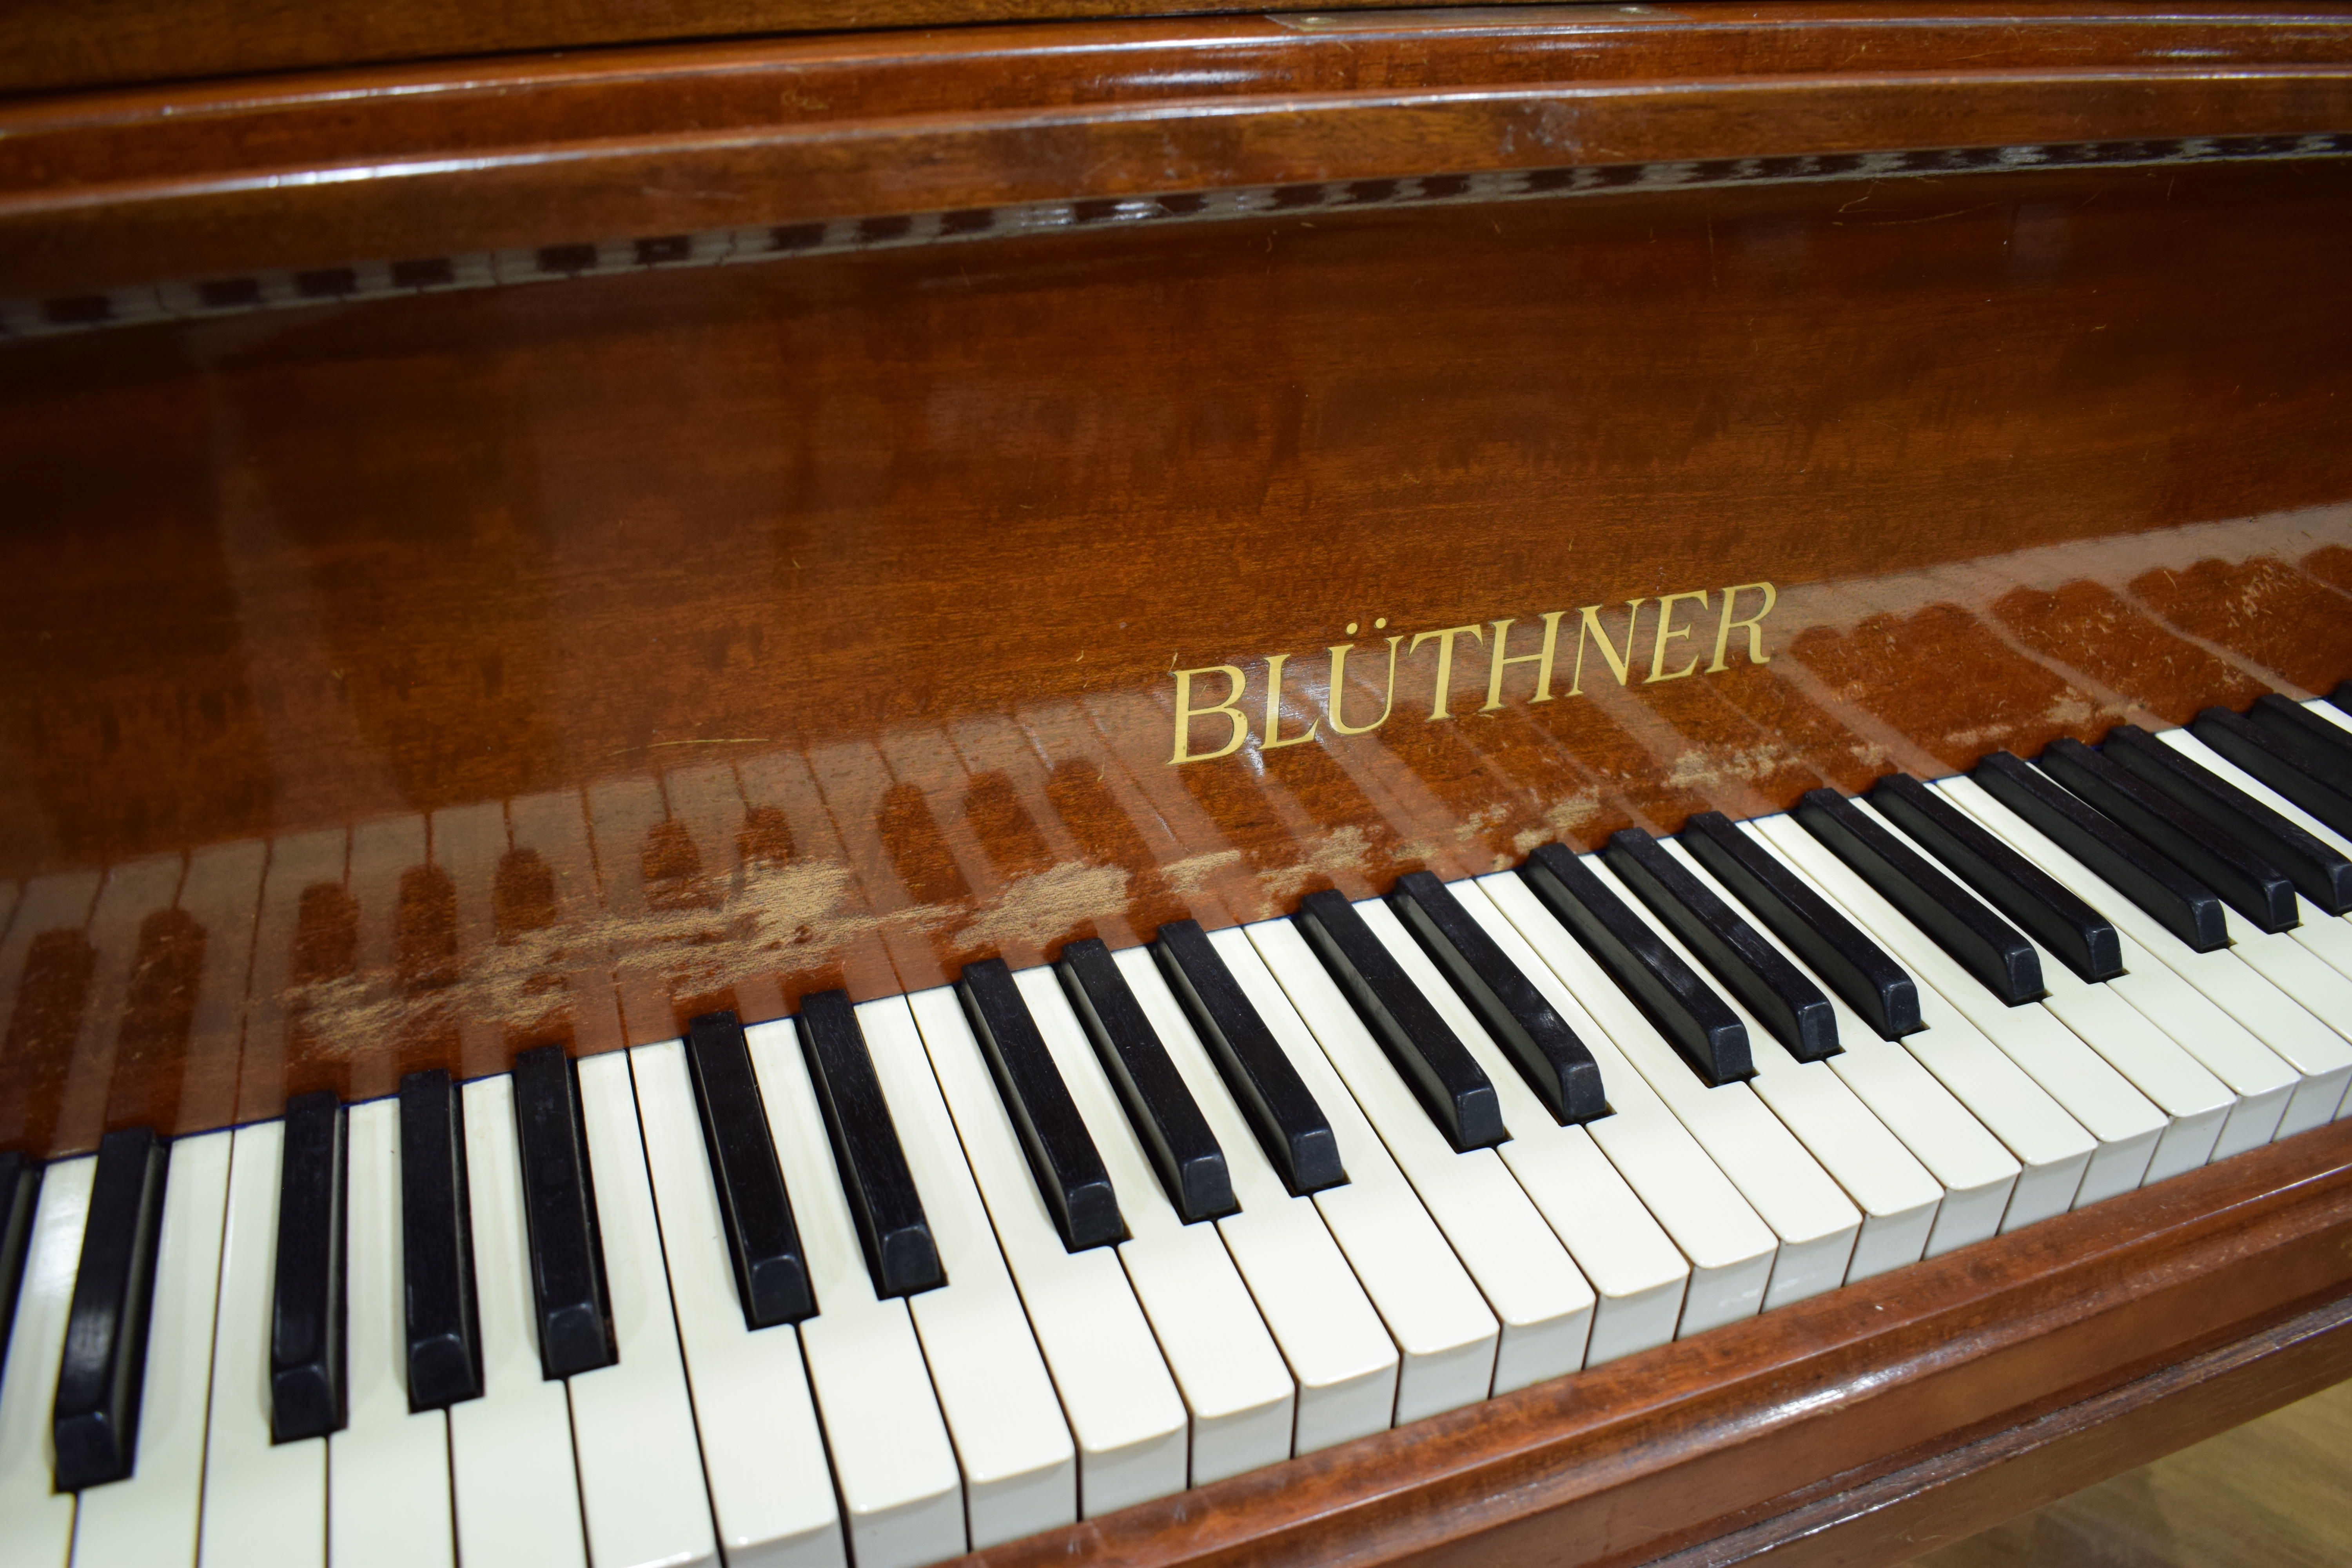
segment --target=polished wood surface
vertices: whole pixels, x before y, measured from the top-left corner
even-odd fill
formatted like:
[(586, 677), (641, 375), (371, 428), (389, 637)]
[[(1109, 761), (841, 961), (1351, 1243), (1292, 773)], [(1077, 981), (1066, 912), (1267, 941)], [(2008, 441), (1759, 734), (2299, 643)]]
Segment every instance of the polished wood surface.
[[(495, 7), (423, 0), (394, 8), (339, 0), (298, 6), (275, 0), (20, 0), (0, 15), (0, 93), (36, 92), (380, 62), (803, 32), (888, 29), (1054, 19), (1154, 17), (1235, 11), (1228, 0), (678, 0), (656, 8), (608, 0), (520, 0)], [(2213, 24), (2248, 22), (2289, 37), (2340, 7), (2306, 5), (2286, 12), (2273, 5), (2224, 2), (2167, 7), (2151, 20), (2153, 36), (2200, 44)], [(1676, 5), (1551, 6), (1553, 12), (1584, 9), (1612, 29), (1672, 29), (1742, 24), (1785, 8), (1689, 0)], [(1972, 45), (2048, 16), (2120, 16), (2146, 7), (2006, 0), (1970, 7), (1937, 6), (1937, 13), (1966, 12), (1979, 26)], [(1810, 4), (1796, 17), (1803, 23), (1880, 25), (1888, 16), (1885, 5)], [(1339, 0), (1312, 13), (1340, 15), (1369, 9), (1368, 0)], [(1492, 14), (1505, 8), (1475, 5), (1462, 8)]]
[(1185, 196), (1219, 189), (1696, 160), (1862, 154), (1884, 150), (2334, 132), (2352, 125), (2352, 6), (2262, 17), (2231, 6), (2158, 21), (2119, 6), (1958, 5), (1921, 14), (1788, 3), (1628, 14), (1608, 5), (1088, 24), (857, 36), (446, 64), (28, 100), (0, 109), (0, 300), (274, 268), (300, 268), (887, 214), (987, 209), (1008, 203)]

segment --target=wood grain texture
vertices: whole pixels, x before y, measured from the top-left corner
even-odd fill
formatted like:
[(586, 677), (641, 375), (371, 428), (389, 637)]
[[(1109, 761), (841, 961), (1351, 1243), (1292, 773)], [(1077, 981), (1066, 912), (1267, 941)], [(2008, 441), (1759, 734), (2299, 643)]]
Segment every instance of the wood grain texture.
[[(23, 0), (0, 19), (0, 92), (53, 91), (146, 81), (175, 81), (369, 62), (491, 56), (514, 52), (823, 31), (863, 31), (987, 22), (1161, 17), (1234, 10), (1218, 0), (684, 0), (655, 9), (614, 0), (528, 0), (495, 8), (426, 0), (401, 7), (371, 6), (344, 0), (299, 6), (278, 0), (208, 0), (166, 5), (158, 0), (100, 0), (79, 5), (54, 0)], [(1675, 6), (1608, 7), (1598, 18), (1564, 6), (1514, 6), (1520, 14), (1570, 17), (1618, 35), (1739, 24), (1758, 16), (1834, 28), (1884, 24), (1884, 5), (1840, 3), (1754, 7), (1697, 1)], [(2289, 37), (2337, 7), (2305, 6), (2291, 14), (2257, 3), (2168, 7), (2152, 30), (2158, 37), (2231, 24), (2259, 26)], [(1990, 4), (1938, 6), (1992, 37), (2053, 18), (2127, 17), (2137, 8), (2121, 4), (2053, 4), (2048, 0), (1998, 0)], [(1314, 14), (1340, 16), (1368, 9), (1364, 0), (1342, 0)]]
[(444, 65), (40, 99), (0, 108), (0, 299), (229, 274), (889, 214), (981, 209), (1006, 203), (1188, 195), (1227, 187), (1673, 161), (2352, 131), (2352, 8), (2264, 16), (2236, 9), (2155, 21), (2113, 7), (1958, 6), (1914, 16), (1795, 3), (1628, 17), (1611, 7), (1395, 13), (1361, 26), (1260, 18), (1085, 24), (763, 42)]
[[(2176, 1447), (2352, 1373), (2352, 1127), (2332, 1126), (2047, 1223), (1725, 1329), (1278, 1467), (972, 1556), (997, 1568), (1083, 1559), (1107, 1564), (1283, 1563), (1602, 1563), (1731, 1562), (1770, 1541), (1796, 1563), (1895, 1563), (1933, 1542), (1930, 1519), (1984, 1521)], [(1864, 1507), (1870, 1483), (1916, 1468), (1881, 1508)]]

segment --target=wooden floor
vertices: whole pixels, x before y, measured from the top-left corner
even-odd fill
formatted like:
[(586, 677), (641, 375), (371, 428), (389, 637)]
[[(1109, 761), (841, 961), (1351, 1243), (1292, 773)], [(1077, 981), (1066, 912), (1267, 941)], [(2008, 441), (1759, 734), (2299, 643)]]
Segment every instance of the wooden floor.
[(2265, 1568), (2345, 1568), (2352, 1563), (2352, 1383), (2347, 1384), (1914, 1561), (1913, 1568), (2209, 1568), (2220, 1564), (2262, 1564)]

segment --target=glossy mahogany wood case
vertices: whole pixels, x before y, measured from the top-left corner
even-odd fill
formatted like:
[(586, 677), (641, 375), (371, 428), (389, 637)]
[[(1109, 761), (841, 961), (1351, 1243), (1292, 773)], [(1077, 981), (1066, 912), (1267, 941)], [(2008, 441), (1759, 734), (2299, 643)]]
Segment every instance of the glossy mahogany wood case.
[[(364, 64), (584, 41), (548, 7), (276, 40), (233, 27), (175, 54), (164, 12), (128, 5), (117, 55), (56, 47), (4, 82), (83, 90), (0, 101), (0, 1145), (66, 1153), (123, 1124), (183, 1132), (277, 1113), (290, 1092), (380, 1096), (418, 1067), (486, 1074), (550, 1040), (585, 1053), (667, 1037), (710, 1006), (775, 1017), (813, 988), (875, 996), (940, 984), (974, 957), (1034, 964), (1081, 934), (1129, 944), (1166, 920), (1253, 921), (1422, 868), (1456, 877), (1712, 808), (1746, 817), (1900, 766), (1925, 773), (2352, 676), (2352, 6), (1682, 5), (1120, 20), (661, 44), (604, 29), (597, 51)], [(1923, 1497), (2027, 1500), (2016, 1456), (2047, 1449), (2088, 1473), (2342, 1371), (2343, 1139), (2325, 1131), (1936, 1264), (1481, 1409), (996, 1554), (1007, 1563), (1081, 1547), (1131, 1561), (1462, 1551), (1462, 1561), (1636, 1561), (1717, 1538), (1891, 1561)], [(1853, 1411), (1806, 1483), (1772, 1457), (1835, 1403)], [(691, 32), (929, 17), (704, 11)], [(1663, 1474), (1717, 1497), (1717, 1512), (1657, 1526)], [(163, 76), (297, 66), (337, 68), (152, 85)], [(2161, 1431), (2111, 1415), (2196, 1410)]]

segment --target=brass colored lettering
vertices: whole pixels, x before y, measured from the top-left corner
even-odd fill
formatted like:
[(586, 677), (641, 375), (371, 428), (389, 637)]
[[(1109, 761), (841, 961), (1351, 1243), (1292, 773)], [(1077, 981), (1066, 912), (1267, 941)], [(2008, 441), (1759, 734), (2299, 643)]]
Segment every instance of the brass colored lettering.
[[(1777, 604), (1777, 592), (1769, 581), (1734, 585), (1725, 590), (1712, 663), (1707, 667), (1707, 673), (1722, 672), (1727, 668), (1726, 655), (1731, 633), (1739, 627), (1747, 630), (1748, 658), (1753, 664), (1769, 664), (1770, 657), (1763, 652), (1760, 624)], [(1733, 608), (1738, 595), (1750, 590), (1760, 591), (1764, 602), (1752, 616), (1734, 620)]]
[(1483, 644), (1485, 633), (1477, 625), (1469, 625), (1418, 633), (1407, 651), (1416, 653), (1422, 642), (1433, 638), (1439, 639), (1439, 647), (1433, 708), (1430, 717), (1433, 721), (1448, 720), (1452, 717), (1447, 709), (1454, 657), (1454, 641), (1458, 636), (1467, 634)]
[(1492, 711), (1503, 706), (1501, 689), (1507, 667), (1520, 663), (1535, 662), (1538, 665), (1535, 695), (1529, 700), (1532, 704), (1554, 700), (1550, 688), (1556, 650), (1558, 625), (1565, 611), (1553, 611), (1543, 614), (1543, 637), (1539, 653), (1507, 657), (1506, 651), (1508, 628), (1516, 623), (1512, 617), (1493, 621), (1496, 637), (1491, 655), (1487, 698), (1480, 711)]
[(1270, 655), (1268, 661), (1268, 684), (1261, 750), (1269, 751), (1313, 740), (1319, 728), (1319, 720), (1310, 724), (1307, 731), (1284, 739), (1276, 737), (1279, 725), (1284, 667), (1290, 656), (1286, 653)]
[[(1213, 760), (1232, 754), (1241, 747), (1248, 733), (1247, 721), (1238, 705), (1245, 688), (1246, 678), (1243, 669), (1231, 664), (1173, 671), (1176, 683), (1174, 744), (1170, 765), (1180, 765), (1192, 761)], [(1222, 713), (1230, 723), (1230, 736), (1217, 751), (1195, 752), (1189, 749), (1192, 721)], [(1203, 707), (1193, 707), (1191, 689), (1194, 678), (1223, 673), (1230, 686), (1223, 701)]]
[(1670, 629), (1675, 605), (1682, 601), (1696, 600), (1704, 610), (1708, 599), (1707, 590), (1675, 592), (1660, 598), (1652, 668), (1645, 683), (1687, 677), (1695, 672), (1699, 659), (1695, 653), (1685, 667), (1670, 675), (1663, 673), (1663, 662), (1669, 638), (1689, 637), (1690, 626)]
[(1581, 608), (1577, 654), (1570, 696), (1581, 695), (1581, 669), (1587, 638), (1597, 642), (1606, 663), (1620, 685), (1624, 685), (1629, 676), (1640, 607), (1648, 599), (1641, 597), (1627, 602), (1629, 620), (1624, 647), (1622, 653), (1612, 647), (1598, 617), (1599, 604)]
[(1386, 639), (1388, 649), (1388, 670), (1383, 706), (1379, 717), (1369, 724), (1359, 726), (1348, 724), (1344, 720), (1345, 661), (1354, 644), (1333, 645), (1328, 648), (1330, 658), (1330, 675), (1328, 702), (1328, 713), (1333, 731), (1339, 734), (1349, 735), (1369, 732), (1385, 723), (1392, 710), (1398, 644), (1403, 640), (1402, 636), (1391, 636)]

